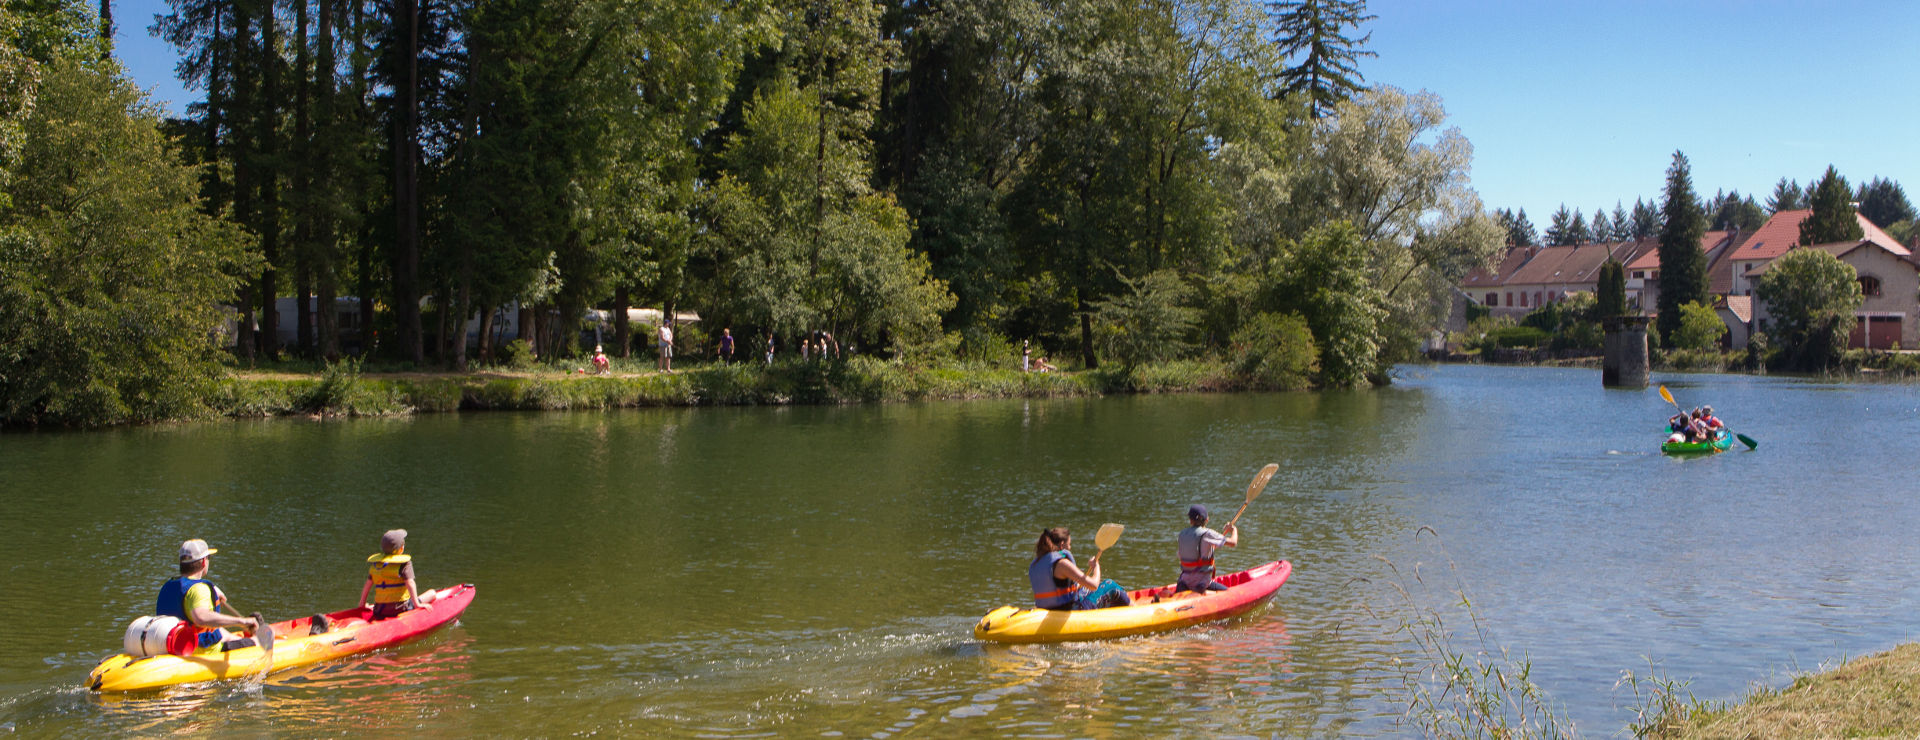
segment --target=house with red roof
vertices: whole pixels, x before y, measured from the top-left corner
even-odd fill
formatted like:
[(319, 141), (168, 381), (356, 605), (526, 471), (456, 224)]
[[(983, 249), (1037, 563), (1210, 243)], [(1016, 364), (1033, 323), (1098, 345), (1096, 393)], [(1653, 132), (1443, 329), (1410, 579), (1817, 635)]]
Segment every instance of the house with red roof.
[[(1628, 305), (1639, 308), (1643, 314), (1651, 315), (1657, 311), (1659, 288), (1660, 261), (1657, 240), (1653, 240), (1650, 248), (1626, 264)], [(1708, 267), (1709, 291), (1717, 293), (1712, 286), (1716, 278), (1723, 277), (1730, 269), (1724, 257), (1731, 252), (1730, 247), (1739, 242), (1740, 231), (1707, 231), (1700, 240), (1700, 246), (1706, 257)]]
[(1863, 297), (1863, 305), (1855, 313), (1856, 323), (1849, 346), (1857, 348), (1888, 349), (1896, 345), (1907, 348), (1920, 347), (1920, 265), (1912, 251), (1857, 213), (1864, 237), (1853, 241), (1814, 245), (1798, 245), (1800, 223), (1812, 214), (1808, 209), (1778, 212), (1759, 230), (1737, 248), (1731, 256), (1732, 276), (1728, 298), (1743, 296), (1753, 297), (1749, 331), (1766, 331), (1771, 318), (1764, 301), (1753, 296), (1756, 285), (1773, 259), (1795, 248), (1813, 248), (1828, 252), (1855, 269)]
[(1459, 290), (1496, 315), (1518, 318), (1546, 304), (1563, 300), (1572, 293), (1596, 291), (1599, 269), (1609, 258), (1625, 263), (1657, 245), (1649, 240), (1545, 247), (1511, 247), (1492, 268), (1474, 270), (1463, 279)]

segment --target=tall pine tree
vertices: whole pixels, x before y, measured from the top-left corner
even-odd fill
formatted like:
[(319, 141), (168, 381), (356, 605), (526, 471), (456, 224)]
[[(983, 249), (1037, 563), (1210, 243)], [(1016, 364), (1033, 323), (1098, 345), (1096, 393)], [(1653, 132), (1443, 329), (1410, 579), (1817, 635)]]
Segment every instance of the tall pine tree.
[(1663, 342), (1678, 332), (1682, 320), (1681, 307), (1689, 303), (1702, 302), (1708, 299), (1707, 265), (1700, 243), (1706, 231), (1706, 219), (1691, 182), (1689, 161), (1682, 152), (1676, 151), (1666, 177), (1664, 216), (1659, 249), (1660, 267), (1658, 305), (1658, 329)]
[(1346, 32), (1375, 17), (1365, 11), (1365, 0), (1277, 0), (1267, 4), (1276, 24), (1275, 42), (1281, 53), (1290, 59), (1298, 58), (1298, 63), (1281, 71), (1279, 78), (1282, 93), (1289, 96), (1306, 96), (1309, 113), (1315, 119), (1325, 116), (1338, 103), (1366, 87), (1356, 65), (1359, 57), (1377, 57), (1377, 53), (1361, 49), (1370, 40), (1370, 33), (1352, 39)]
[(1812, 188), (1809, 197), (1810, 216), (1800, 223), (1798, 244), (1805, 246), (1862, 239), (1864, 231), (1859, 224), (1851, 201), (1852, 191), (1845, 180), (1831, 164), (1821, 178)]

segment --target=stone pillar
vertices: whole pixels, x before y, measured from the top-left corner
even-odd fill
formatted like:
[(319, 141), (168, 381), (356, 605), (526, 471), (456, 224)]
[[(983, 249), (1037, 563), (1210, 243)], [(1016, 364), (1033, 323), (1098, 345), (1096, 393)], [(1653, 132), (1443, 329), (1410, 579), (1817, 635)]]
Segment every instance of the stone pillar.
[(1650, 376), (1647, 328), (1653, 318), (1645, 316), (1620, 316), (1602, 319), (1605, 333), (1603, 356), (1603, 386), (1611, 388), (1645, 389), (1649, 384)]

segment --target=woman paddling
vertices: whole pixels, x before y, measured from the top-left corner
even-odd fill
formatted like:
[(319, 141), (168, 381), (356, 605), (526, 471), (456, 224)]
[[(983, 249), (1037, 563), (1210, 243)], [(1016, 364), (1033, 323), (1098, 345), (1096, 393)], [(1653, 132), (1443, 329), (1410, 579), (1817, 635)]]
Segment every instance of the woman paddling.
[(1087, 610), (1131, 605), (1131, 599), (1126, 590), (1112, 580), (1102, 580), (1098, 553), (1090, 560), (1088, 571), (1083, 572), (1075, 563), (1070, 551), (1071, 537), (1067, 527), (1055, 527), (1043, 531), (1036, 544), (1036, 555), (1029, 567), (1029, 576), (1036, 608), (1064, 610)]

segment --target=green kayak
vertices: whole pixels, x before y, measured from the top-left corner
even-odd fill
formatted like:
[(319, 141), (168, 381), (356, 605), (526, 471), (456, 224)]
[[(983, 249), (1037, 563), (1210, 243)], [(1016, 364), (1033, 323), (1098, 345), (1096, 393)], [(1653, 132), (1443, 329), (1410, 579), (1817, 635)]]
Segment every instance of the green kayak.
[(1668, 454), (1711, 454), (1725, 451), (1730, 448), (1733, 440), (1731, 434), (1725, 429), (1718, 429), (1711, 440), (1697, 443), (1679, 442), (1666, 442), (1661, 445), (1661, 452)]

